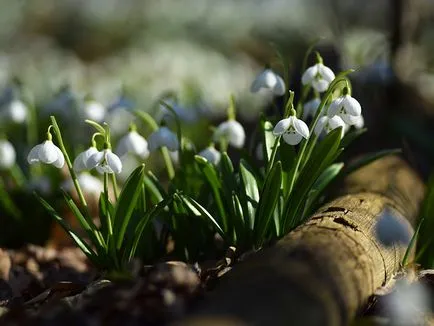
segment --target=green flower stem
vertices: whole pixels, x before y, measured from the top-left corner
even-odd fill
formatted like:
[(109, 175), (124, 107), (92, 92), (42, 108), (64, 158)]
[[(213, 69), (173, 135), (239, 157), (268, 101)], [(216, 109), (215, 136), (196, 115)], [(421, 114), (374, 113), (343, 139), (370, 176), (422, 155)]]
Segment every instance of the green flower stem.
[(236, 118), (236, 113), (235, 98), (233, 94), (231, 94), (230, 97), (230, 102), (227, 111), (228, 120), (235, 120)]
[(179, 150), (178, 148), (179, 156), (179, 164), (181, 167), (182, 169), (182, 160), (183, 154), (182, 156), (183, 146), (182, 135), (181, 122), (178, 115), (171, 105), (164, 101), (159, 102), (168, 109), (173, 115), (175, 120), (177, 135), (177, 137), (179, 141)]
[[(106, 198), (106, 202), (108, 202), (109, 192), (109, 186), (108, 188), (109, 182), (109, 178), (108, 173), (104, 173), (103, 177), (104, 183), (104, 195)], [(110, 216), (110, 214), (106, 214), (107, 220), (106, 222), (107, 226), (108, 234), (108, 238), (111, 238), (113, 235), (113, 231), (112, 220)], [(109, 241), (109, 239), (107, 239), (107, 244)]]
[(273, 145), (273, 149), (271, 154), (270, 159), (267, 166), (267, 174), (270, 172), (274, 164), (275, 159), (278, 147), (279, 147), (279, 143), (281, 138), (281, 136), (277, 136), (279, 137), (276, 137)]
[(111, 173), (111, 179), (113, 187), (114, 195), (117, 202), (119, 195), (119, 194), (116, 178), (115, 174), (113, 173)]
[[(148, 126), (151, 130), (153, 132), (158, 131), (159, 127), (155, 120), (147, 113), (142, 111), (136, 110), (135, 109), (134, 113), (137, 117), (141, 119), (144, 124)], [(174, 178), (175, 174), (175, 170), (167, 148), (163, 146), (160, 150), (162, 154), (164, 160), (168, 175), (169, 179), (171, 180)]]
[[(63, 142), (60, 129), (54, 116), (50, 116), (51, 122), (55, 132), (59, 146), (63, 154), (72, 179), (80, 201), (83, 206), (86, 210), (87, 213), (89, 213), (89, 209), (81, 188), (79, 184), (77, 176), (74, 170), (70, 159)], [(88, 221), (93, 225), (91, 226), (96, 228), (92, 220)]]

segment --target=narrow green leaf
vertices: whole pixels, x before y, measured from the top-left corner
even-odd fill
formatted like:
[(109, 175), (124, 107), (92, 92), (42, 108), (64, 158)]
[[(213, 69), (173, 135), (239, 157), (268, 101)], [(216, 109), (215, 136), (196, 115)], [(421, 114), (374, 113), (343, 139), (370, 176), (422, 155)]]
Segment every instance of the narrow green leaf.
[(180, 195), (181, 199), (186, 202), (186, 207), (190, 207), (191, 206), (187, 204), (187, 202), (190, 202), (192, 206), (194, 206), (202, 215), (202, 217), (206, 218), (213, 224), (216, 229), (216, 230), (222, 237), (222, 238), (226, 240), (228, 236), (223, 230), (220, 226), (219, 224), (209, 212), (197, 202), (192, 198), (185, 195)]
[(129, 253), (129, 259), (134, 257), (139, 243), (145, 230), (149, 223), (163, 211), (166, 206), (170, 204), (173, 199), (172, 197), (167, 197), (147, 211), (136, 227), (134, 233), (131, 249), (124, 251)]
[(69, 235), (76, 244), (91, 261), (98, 264), (99, 262), (98, 256), (96, 254), (89, 246), (86, 242), (82, 240), (79, 236), (75, 234), (60, 215), (55, 211), (53, 207), (35, 192), (33, 193), (39, 201), (44, 207), (47, 211), (62, 227)]
[(96, 248), (101, 249), (105, 249), (105, 245), (101, 235), (92, 220), (92, 217), (88, 216), (85, 217), (75, 203), (71, 196), (66, 192), (62, 188), (62, 193), (67, 204), (70, 209), (79, 222), (81, 226), (85, 231), (88, 235), (90, 240), (92, 241)]
[(260, 245), (264, 244), (265, 236), (269, 230), (270, 223), (272, 219), (273, 215), (275, 209), (281, 193), (282, 171), (281, 161), (277, 161), (267, 176), (261, 193), (260, 198), (256, 212), (254, 231), (256, 243)]
[(223, 186), (220, 178), (214, 166), (201, 156), (195, 156), (196, 161), (199, 165), (200, 168), (212, 190), (215, 203), (216, 203), (220, 216), (222, 222), (222, 226), (226, 233), (228, 232), (227, 213), (225, 207), (223, 203), (221, 190)]
[(401, 265), (405, 267), (408, 261), (409, 256), (413, 249), (416, 244), (416, 241), (418, 237), (421, 227), (424, 221), (423, 217), (419, 222), (417, 228), (412, 237), (404, 255)]
[(255, 220), (256, 207), (260, 199), (258, 187), (255, 176), (251, 171), (250, 167), (244, 160), (240, 160), (240, 173), (242, 182), (241, 189), (241, 194), (247, 198), (243, 202), (244, 209), (244, 213), (248, 218), (248, 224), (251, 230), (254, 228)]
[(139, 197), (141, 192), (141, 187), (143, 183), (145, 171), (144, 164), (135, 169), (131, 174), (125, 183), (121, 193), (115, 207), (113, 227), (116, 247), (118, 250), (121, 248), (127, 228), (133, 212), (136, 206)]

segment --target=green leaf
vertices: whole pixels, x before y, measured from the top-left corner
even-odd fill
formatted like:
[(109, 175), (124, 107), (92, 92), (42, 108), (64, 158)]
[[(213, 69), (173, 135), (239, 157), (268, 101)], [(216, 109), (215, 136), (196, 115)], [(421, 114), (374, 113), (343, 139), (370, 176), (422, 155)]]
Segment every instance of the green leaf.
[(53, 207), (35, 192), (33, 193), (39, 201), (44, 207), (47, 211), (62, 227), (69, 235), (76, 244), (90, 260), (98, 265), (100, 260), (96, 254), (85, 241), (84, 241), (77, 235), (71, 229), (60, 215), (55, 211)]
[(223, 186), (214, 165), (210, 163), (204, 158), (200, 156), (195, 156), (196, 162), (198, 163), (201, 170), (209, 184), (212, 190), (214, 199), (221, 218), (223, 230), (227, 233), (229, 228), (227, 220), (227, 215), (223, 201), (221, 191)]
[(96, 248), (105, 250), (105, 244), (102, 236), (93, 222), (92, 217), (88, 216), (85, 217), (75, 203), (71, 196), (62, 189), (62, 193), (65, 200), (68, 206), (75, 216), (79, 222), (81, 226), (86, 232)]
[(294, 147), (288, 144), (281, 139), (279, 149), (279, 155), (282, 162), (282, 167), (283, 173), (282, 177), (283, 183), (282, 181), (283, 192), (286, 194), (289, 190), (290, 183), (294, 172), (294, 164), (297, 156)]
[(141, 192), (141, 187), (143, 183), (144, 179), (145, 171), (144, 164), (135, 169), (131, 174), (125, 183), (115, 208), (114, 217), (113, 228), (116, 247), (117, 249), (121, 248), (130, 219), (135, 208), (139, 197)]
[(388, 150), (384, 150), (373, 153), (367, 154), (358, 159), (355, 160), (349, 163), (343, 172), (344, 175), (347, 175), (359, 169), (364, 166), (369, 164), (383, 157), (390, 155), (398, 154), (402, 152), (402, 150), (400, 149), (386, 149)]
[(151, 195), (151, 199), (153, 203), (157, 203), (162, 201), (164, 197), (168, 196), (167, 195), (166, 192), (162, 187), (159, 181), (154, 174), (150, 171), (146, 172), (148, 173), (144, 177), (144, 182), (145, 188), (150, 191), (149, 192)]
[(232, 195), (232, 202), (234, 213), (234, 222), (235, 236), (235, 240), (234, 244), (238, 246), (243, 242), (246, 236), (246, 232), (247, 230), (244, 219), (243, 212), (240, 201), (238, 197), (234, 192)]
[(260, 199), (258, 187), (255, 176), (251, 171), (250, 167), (244, 160), (240, 160), (240, 173), (242, 182), (241, 189), (241, 195), (247, 198), (243, 199), (244, 213), (249, 219), (248, 224), (251, 230), (254, 228), (255, 220), (256, 207)]
[(255, 237), (255, 241), (259, 246), (263, 244), (265, 240), (265, 236), (269, 230), (270, 223), (272, 219), (273, 215), (275, 209), (281, 193), (282, 169), (281, 162), (277, 161), (270, 171), (267, 176), (262, 190), (261, 191), (260, 198), (256, 212), (254, 231)]
[(202, 217), (206, 218), (207, 219), (212, 223), (216, 230), (222, 237), (225, 241), (227, 240), (228, 236), (223, 230), (220, 226), (219, 224), (209, 212), (197, 202), (192, 198), (182, 194), (180, 196), (181, 198), (185, 203), (187, 207), (190, 207), (190, 205), (194, 207), (201, 213)]
[(341, 139), (341, 128), (337, 128), (329, 133), (322, 141), (317, 144), (308, 160), (301, 171), (293, 190), (286, 201), (284, 211), (284, 223), (283, 232), (287, 232), (294, 227), (303, 219), (302, 212), (302, 207), (303, 203), (306, 199), (307, 195), (315, 182), (321, 174), (336, 158), (340, 151), (338, 151)]
[(419, 222), (415, 232), (414, 233), (407, 248), (402, 261), (401, 264), (401, 265), (405, 267), (407, 264), (409, 256), (413, 249), (416, 243), (416, 241), (420, 232), (422, 224), (423, 224), (424, 220), (424, 218), (421, 218)]
[(317, 201), (319, 197), (327, 186), (338, 176), (344, 166), (344, 163), (334, 163), (326, 168), (315, 182), (308, 194), (308, 198), (305, 206), (303, 216), (310, 215), (315, 207)]
[(150, 221), (151, 221), (160, 214), (165, 207), (170, 204), (174, 197), (167, 197), (161, 201), (145, 213), (145, 214), (135, 229), (133, 239), (132, 245), (130, 249), (125, 251), (129, 253), (128, 254), (130, 259), (134, 257), (137, 249), (138, 244), (139, 244), (143, 234)]

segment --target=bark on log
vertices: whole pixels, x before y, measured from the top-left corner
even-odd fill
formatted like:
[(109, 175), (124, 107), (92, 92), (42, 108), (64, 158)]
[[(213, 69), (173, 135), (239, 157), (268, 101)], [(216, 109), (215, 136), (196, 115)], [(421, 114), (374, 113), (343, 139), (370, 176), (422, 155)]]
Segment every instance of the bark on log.
[(377, 241), (375, 234), (375, 224), (384, 209), (388, 208), (396, 218), (406, 222), (410, 233), (414, 232), (411, 226), (416, 220), (419, 206), (424, 196), (424, 186), (416, 174), (399, 157), (386, 157), (354, 173), (346, 179), (343, 195), (322, 207), (309, 221), (282, 239), (274, 246), (264, 249), (247, 260), (237, 265), (223, 277), (216, 289), (211, 291), (187, 319), (177, 324), (188, 325), (284, 325), (323, 326), (347, 325), (364, 306), (375, 290), (385, 284), (399, 269), (405, 250), (404, 246), (400, 245), (386, 247)]

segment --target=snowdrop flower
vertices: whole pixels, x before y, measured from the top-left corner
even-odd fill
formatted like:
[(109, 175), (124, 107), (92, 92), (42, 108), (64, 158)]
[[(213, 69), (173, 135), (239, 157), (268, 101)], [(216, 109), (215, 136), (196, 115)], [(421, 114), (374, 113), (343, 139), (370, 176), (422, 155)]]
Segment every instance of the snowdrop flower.
[(85, 119), (89, 119), (98, 122), (102, 122), (104, 119), (107, 111), (104, 105), (101, 104), (101, 103), (94, 100), (86, 100), (82, 108)]
[(302, 78), (302, 85), (310, 85), (317, 91), (321, 93), (326, 91), (328, 88), (330, 83), (335, 79), (335, 75), (331, 69), (323, 64), (321, 59), (318, 63), (310, 67), (303, 73)]
[(364, 119), (363, 115), (360, 115), (356, 117), (356, 120), (354, 124), (353, 124), (356, 129), (362, 129), (364, 126)]
[(15, 163), (16, 159), (16, 154), (15, 150), (13, 146), (9, 141), (5, 140), (0, 140), (0, 170), (3, 169), (8, 169), (12, 167)]
[(298, 119), (295, 115), (291, 115), (291, 116), (285, 119), (280, 120), (276, 125), (273, 130), (273, 134), (276, 136), (283, 136), (284, 141), (290, 145), (296, 145), (301, 142), (302, 138), (309, 139), (309, 129), (305, 122), (300, 119)]
[[(98, 196), (103, 192), (103, 184), (100, 179), (97, 178), (88, 173), (80, 173), (77, 177), (78, 182), (80, 186), (84, 193), (93, 195)], [(72, 179), (69, 179), (62, 183), (62, 188), (69, 192), (73, 192), (76, 191)]]
[(149, 150), (152, 152), (162, 147), (167, 147), (169, 151), (173, 152), (179, 150), (179, 141), (176, 134), (171, 131), (171, 130), (164, 125), (157, 130), (152, 133), (148, 138)]
[(50, 135), (49, 138), (41, 144), (39, 144), (32, 148), (28, 155), (27, 160), (29, 164), (32, 164), (40, 162), (47, 164), (51, 164), (58, 168), (62, 168), (65, 161), (64, 156), (62, 152), (52, 141)]
[(121, 158), (129, 153), (134, 154), (138, 156), (142, 159), (146, 159), (149, 156), (148, 143), (145, 138), (138, 134), (134, 127), (129, 131), (129, 133), (120, 139), (118, 145), (116, 152)]
[(89, 158), (94, 154), (98, 152), (98, 151), (95, 146), (91, 146), (86, 150), (80, 153), (75, 159), (73, 163), (73, 169), (77, 172), (78, 172), (89, 169), (88, 162)]
[(358, 101), (352, 97), (347, 93), (348, 89), (344, 88), (344, 94), (331, 102), (327, 114), (330, 118), (336, 115), (340, 116), (344, 122), (350, 125), (354, 125), (358, 122), (358, 118), (361, 114), (361, 107)]
[(221, 123), (216, 129), (214, 133), (214, 141), (218, 141), (222, 139), (222, 138), (226, 140), (229, 144), (236, 148), (241, 148), (244, 146), (246, 135), (243, 126), (236, 120), (231, 119)]
[(211, 145), (209, 146), (197, 154), (200, 156), (204, 158), (211, 163), (215, 165), (217, 165), (219, 162), (221, 158), (221, 154), (218, 150), (217, 151), (213, 145)]
[(285, 94), (285, 89), (286, 89), (284, 81), (280, 76), (275, 73), (270, 69), (265, 69), (264, 71), (257, 75), (250, 88), (251, 92), (255, 93), (259, 91), (263, 88), (263, 89), (267, 89), (271, 90), (274, 95), (281, 96)]
[(318, 109), (321, 102), (320, 98), (315, 98), (305, 103), (303, 107), (303, 119), (305, 120), (309, 118), (313, 118), (315, 115)]
[(375, 233), (378, 240), (384, 245), (389, 247), (397, 244), (401, 244), (407, 246), (411, 239), (411, 230), (408, 224), (390, 211), (386, 209), (381, 215), (377, 222), (375, 226)]
[(410, 283), (405, 279), (398, 280), (398, 281), (393, 290), (389, 295), (385, 296), (385, 309), (388, 315), (390, 315), (391, 325), (426, 325), (426, 315), (430, 314), (431, 310), (430, 307), (431, 305), (430, 290), (424, 282), (414, 282)]
[(342, 127), (342, 133), (341, 137), (343, 137), (346, 124), (345, 123), (339, 116), (332, 116), (334, 117), (330, 118), (327, 116), (322, 116), (318, 121), (315, 127), (314, 131), (317, 136), (322, 136), (320, 135), (324, 132), (327, 134), (333, 130)]
[(117, 155), (112, 152), (110, 148), (105, 149), (97, 152), (90, 156), (87, 161), (86, 164), (89, 169), (95, 168), (100, 174), (107, 173), (111, 174), (114, 173), (119, 174), (122, 170), (122, 163), (120, 159)]
[(12, 100), (3, 110), (1, 116), (7, 120), (18, 124), (24, 123), (26, 121), (28, 110), (26, 105), (20, 100)]

